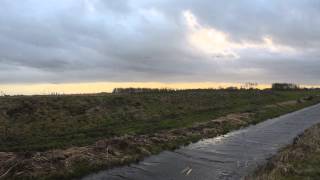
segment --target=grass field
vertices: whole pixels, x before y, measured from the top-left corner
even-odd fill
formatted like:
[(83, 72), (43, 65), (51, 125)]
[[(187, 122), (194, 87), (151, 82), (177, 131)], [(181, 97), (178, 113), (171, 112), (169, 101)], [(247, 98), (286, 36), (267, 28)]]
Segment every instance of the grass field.
[(127, 94), (123, 93), (117, 94), (64, 95), (38, 96), (5, 96), (0, 98), (0, 178), (13, 179), (70, 179), (77, 178), (92, 172), (117, 166), (126, 165), (141, 160), (147, 156), (158, 153), (164, 150), (171, 150), (198, 140), (212, 137), (294, 111), (320, 102), (320, 90), (297, 90), (285, 91), (263, 90), (192, 90)]
[[(296, 100), (308, 96), (318, 95), (320, 91), (312, 90), (284, 91), (258, 90), (194, 90), (192, 91), (182, 91), (163, 93), (115, 94), (77, 95), (45, 96), (20, 96), (0, 97), (0, 151), (15, 151), (36, 150), (40, 151), (55, 148), (62, 148), (90, 144), (102, 138), (107, 138), (115, 136), (145, 134), (153, 133), (165, 130), (191, 126), (195, 123), (199, 122), (203, 122), (231, 113), (255, 112), (262, 107), (267, 105), (285, 101)], [(268, 114), (259, 113), (256, 118), (257, 121), (283, 113), (276, 108)]]

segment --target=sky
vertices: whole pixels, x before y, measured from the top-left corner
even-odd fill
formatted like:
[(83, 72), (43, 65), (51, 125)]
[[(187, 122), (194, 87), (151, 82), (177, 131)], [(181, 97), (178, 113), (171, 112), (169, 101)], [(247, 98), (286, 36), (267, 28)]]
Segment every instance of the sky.
[(0, 91), (20, 93), (27, 93), (49, 91), (55, 91), (72, 86), (75, 92), (87, 86), (94, 86), (96, 91), (110, 89), (115, 86), (150, 86), (155, 87), (172, 86), (183, 87), (188, 86), (202, 87), (214, 84), (254, 82), (261, 84), (269, 84), (275, 82), (290, 82), (307, 85), (320, 85), (320, 0), (314, 0), (152, 0), (8, 0), (0, 0)]

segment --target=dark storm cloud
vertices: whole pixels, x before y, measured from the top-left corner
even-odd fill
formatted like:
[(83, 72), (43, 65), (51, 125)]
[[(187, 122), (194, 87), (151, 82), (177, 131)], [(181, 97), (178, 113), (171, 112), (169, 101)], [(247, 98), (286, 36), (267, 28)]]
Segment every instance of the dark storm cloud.
[[(210, 0), (179, 0), (175, 1), (163, 0), (110, 0), (106, 1), (98, 0), (26, 0), (22, 1), (2, 0), (0, 4), (0, 83), (49, 82), (113, 81), (164, 81), (168, 82), (181, 81), (229, 81), (240, 82), (252, 80), (267, 83), (278, 81), (296, 81), (300, 83), (319, 83), (320, 69), (319, 56), (320, 32), (320, 0), (259, 0), (255, 1), (247, 0), (214, 1)], [(184, 15), (186, 11), (197, 19), (198, 29), (210, 32), (221, 32), (228, 35), (228, 45), (237, 58), (225, 58), (224, 52), (214, 50), (213, 54), (207, 54), (192, 46), (188, 38), (192, 32)], [(265, 36), (272, 40), (268, 45)], [(201, 49), (201, 44), (196, 44)]]

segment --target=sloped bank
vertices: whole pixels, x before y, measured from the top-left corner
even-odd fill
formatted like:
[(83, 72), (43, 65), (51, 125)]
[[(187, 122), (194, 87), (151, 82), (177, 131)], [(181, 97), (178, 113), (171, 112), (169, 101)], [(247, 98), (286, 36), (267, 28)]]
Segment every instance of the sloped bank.
[(306, 98), (295, 101), (285, 102), (267, 106), (254, 112), (232, 114), (204, 123), (200, 123), (196, 124), (191, 127), (181, 128), (147, 135), (125, 136), (112, 138), (98, 141), (94, 144), (90, 146), (74, 147), (62, 150), (54, 150), (42, 152), (32, 152), (22, 153), (6, 152), (0, 153), (0, 163), (2, 178), (13, 179), (31, 178), (52, 179), (68, 179), (81, 176), (95, 170), (104, 169), (127, 164), (138, 161), (149, 155), (158, 153), (163, 150), (170, 149), (174, 149), (178, 147), (203, 138), (209, 138), (252, 124), (302, 108), (319, 102), (319, 97), (314, 98)]
[(315, 180), (320, 179), (320, 123), (308, 129), (301, 135), (295, 138), (294, 143), (282, 149), (278, 154), (274, 156), (269, 160), (267, 164), (259, 168), (251, 177), (247, 177), (248, 180), (290, 180), (313, 179)]

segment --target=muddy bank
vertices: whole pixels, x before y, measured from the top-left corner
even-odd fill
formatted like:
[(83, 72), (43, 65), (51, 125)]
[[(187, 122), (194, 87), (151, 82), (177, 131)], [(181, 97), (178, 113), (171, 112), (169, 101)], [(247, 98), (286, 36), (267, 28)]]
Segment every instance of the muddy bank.
[(320, 151), (320, 124), (318, 124), (308, 129), (302, 134), (296, 137), (293, 143), (279, 151), (276, 155), (271, 158), (266, 165), (259, 167), (253, 175), (246, 178), (249, 180), (265, 180), (288, 179), (320, 179)]

